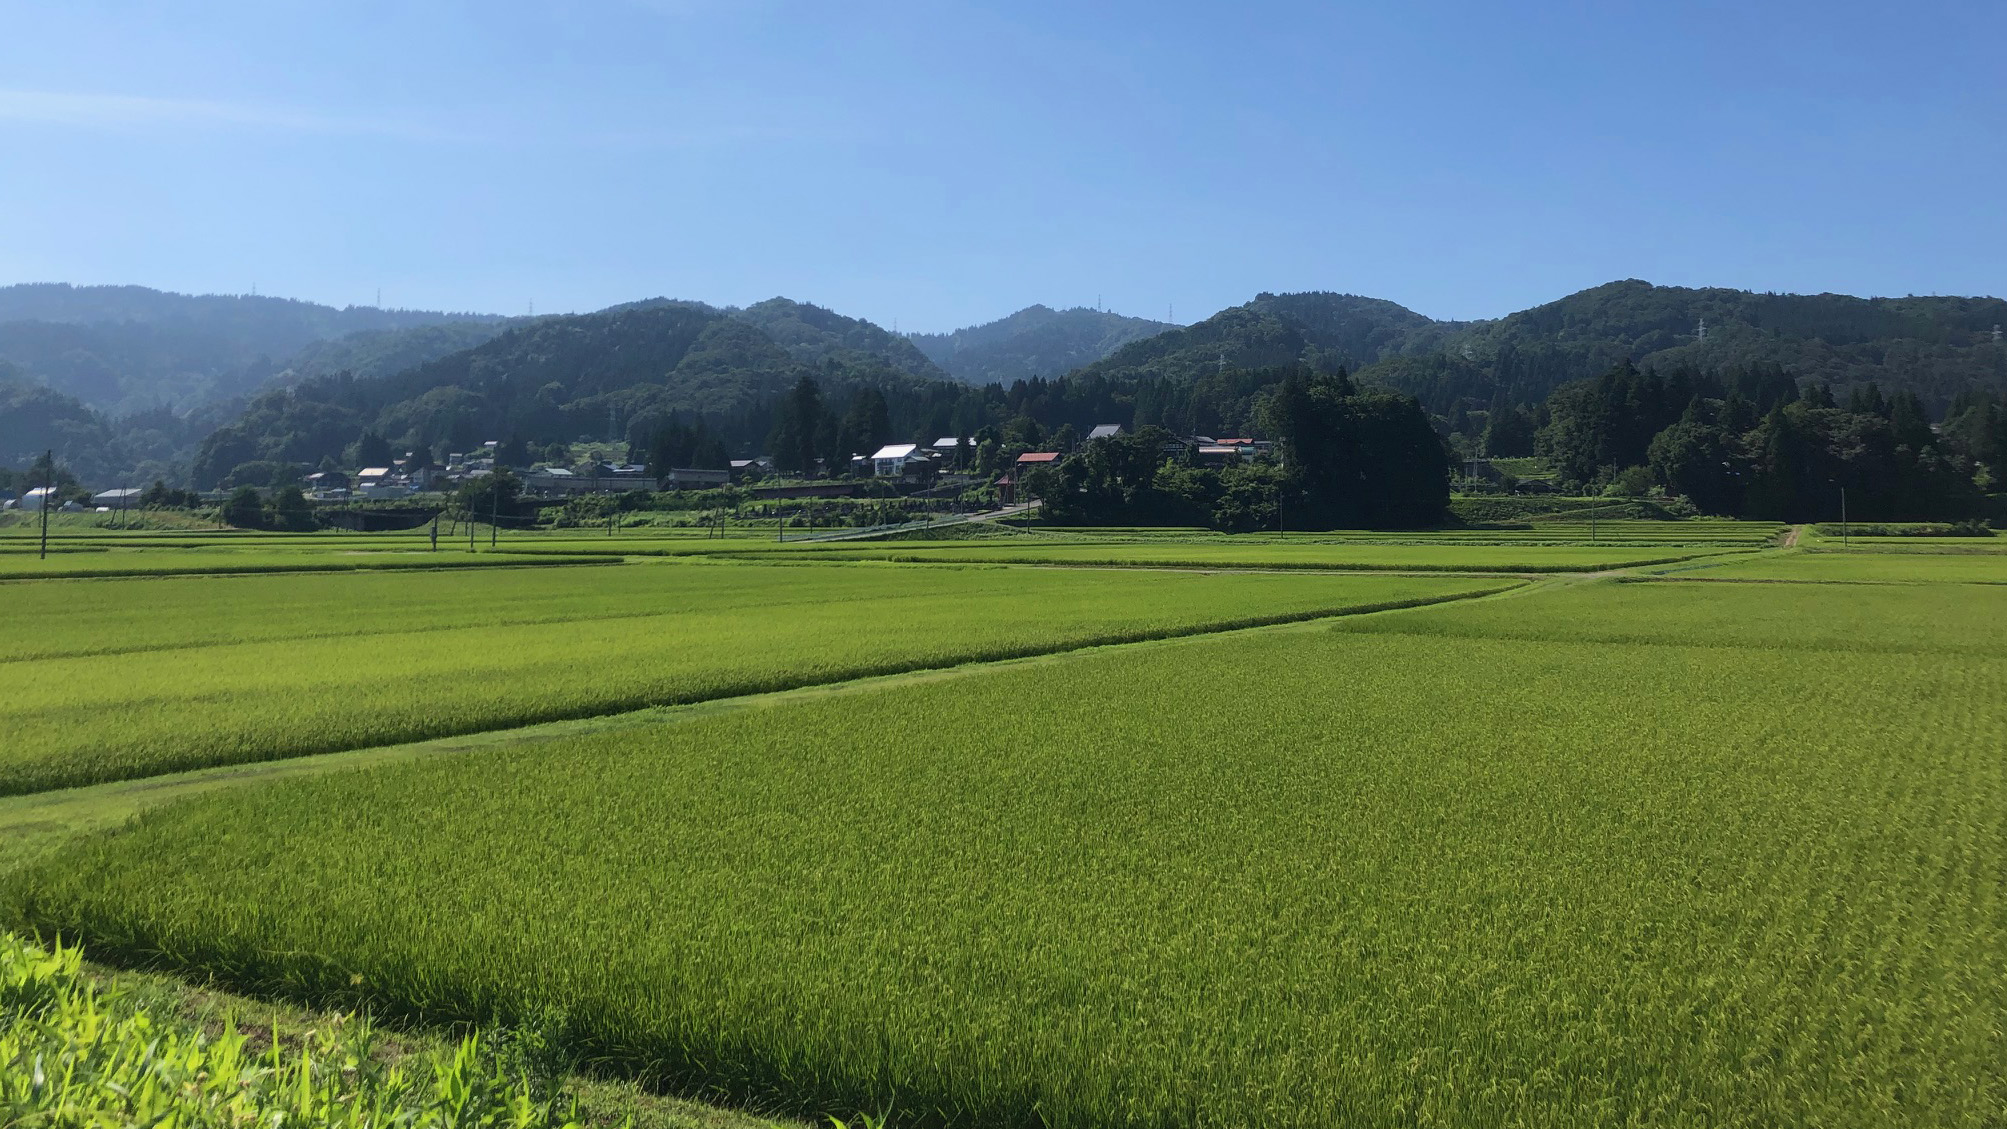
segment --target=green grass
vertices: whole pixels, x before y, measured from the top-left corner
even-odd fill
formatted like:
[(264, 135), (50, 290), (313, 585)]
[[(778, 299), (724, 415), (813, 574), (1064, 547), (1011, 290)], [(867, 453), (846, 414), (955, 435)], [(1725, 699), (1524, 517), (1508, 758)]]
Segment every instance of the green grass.
[(1687, 549), (1656, 546), (1566, 547), (1444, 543), (1422, 544), (1381, 544), (1335, 541), (1289, 543), (1285, 542), (1213, 540), (1179, 544), (1083, 544), (1029, 538), (1022, 546), (1003, 542), (925, 544), (856, 542), (751, 550), (739, 555), (815, 560), (881, 560), (914, 563), (1001, 563), (1172, 568), (1312, 569), (1362, 571), (1530, 573), (1593, 571), (1679, 561), (1730, 550), (1723, 548)]
[(0, 552), (0, 581), (124, 576), (478, 568), (583, 563), (604, 559), (595, 555), (565, 554), (405, 550), (321, 544), (307, 549), (277, 549), (249, 546), (238, 548), (176, 548), (157, 546), (135, 549), (66, 545), (43, 559), (31, 551)]
[[(936, 683), (241, 789), (161, 809), (37, 865), (10, 885), (15, 921), (79, 934), (108, 953), (215, 973), (260, 990), (391, 1007), (428, 1019), (503, 1019), (563, 1008), (568, 1046), (684, 1092), (807, 1112), (893, 1108), (908, 1119), (996, 1125), (1997, 1125), (2007, 1105), (2007, 834), (2007, 661), (1996, 654), (1834, 648), (1816, 622), (1850, 599), (1877, 601), (1899, 650), (1940, 610), (1918, 589), (1823, 590), (1725, 646), (1708, 620), (1665, 601), (1739, 598), (1742, 585), (1583, 585), (1384, 617), (1399, 633), (1310, 629), (1197, 639)], [(1413, 625), (1495, 613), (1575, 625), (1560, 641), (1495, 630), (1441, 638)], [(1997, 606), (1978, 604), (1952, 642), (2003, 626)], [(1813, 646), (1769, 646), (1796, 621), (1811, 625)]]
[(2007, 583), (2007, 554), (1946, 552), (1882, 551), (1879, 545), (1873, 550), (1806, 549), (1793, 552), (1770, 554), (1668, 570), (1668, 574), (1695, 579), (1899, 583)]
[(1346, 631), (1459, 638), (1628, 644), (1661, 643), (1689, 646), (1899, 655), (1924, 654), (2007, 657), (2007, 588), (1962, 585), (1848, 586), (1825, 584), (1705, 584), (1674, 581), (1581, 584), (1539, 593), (1536, 602), (1518, 599), (1479, 602), (1421, 613), (1368, 617), (1338, 625)]
[(408, 575), (397, 594), (376, 578), (221, 578), (29, 584), (11, 589), (33, 634), (10, 633), (0, 708), (0, 794), (13, 794), (204, 767), (335, 751), (975, 661), (1450, 598), (1500, 588), (1498, 581), (1259, 574), (1148, 576), (1103, 570), (663, 564)]

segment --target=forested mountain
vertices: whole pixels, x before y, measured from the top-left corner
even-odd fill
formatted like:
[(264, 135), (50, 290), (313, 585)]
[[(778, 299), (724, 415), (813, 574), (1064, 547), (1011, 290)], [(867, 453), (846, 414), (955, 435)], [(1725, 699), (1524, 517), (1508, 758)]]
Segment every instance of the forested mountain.
[(592, 315), (548, 317), (512, 327), (489, 342), (386, 377), (359, 377), (346, 373), (308, 380), (258, 396), (239, 420), (206, 439), (193, 465), (195, 483), (213, 485), (243, 463), (266, 462), (311, 463), (375, 444), (442, 454), (493, 439), (541, 446), (585, 439), (644, 450), (672, 421), (700, 422), (738, 448), (764, 437), (774, 401), (809, 374), (837, 397), (867, 386), (894, 396), (916, 394), (930, 385), (864, 350), (843, 343), (797, 356), (749, 321), (698, 303), (655, 301)]
[[(1873, 383), (1881, 396), (1912, 396), (1933, 421), (1975, 396), (2007, 394), (2007, 351), (1994, 326), (2007, 323), (2007, 303), (1991, 298), (1869, 299), (1684, 289), (1626, 280), (1489, 322), (1443, 323), (1383, 300), (1333, 293), (1265, 294), (1192, 325), (1176, 327), (1084, 310), (1028, 309), (986, 326), (908, 338), (813, 305), (778, 298), (739, 310), (657, 298), (588, 315), (507, 320), (398, 311), (345, 310), (268, 298), (189, 298), (133, 288), (11, 287), (0, 291), (0, 319), (0, 359), (17, 354), (2, 456), (14, 464), (50, 445), (96, 481), (175, 475), (174, 464), (193, 466), (193, 484), (210, 486), (244, 463), (343, 459), (367, 436), (371, 448), (454, 450), (492, 439), (547, 445), (593, 438), (640, 453), (678, 425), (676, 450), (763, 452), (788, 410), (801, 417), (793, 443), (826, 459), (870, 438), (923, 439), (989, 430), (998, 441), (1058, 443), (1101, 422), (1210, 435), (1260, 434), (1278, 370), (1337, 375), (1416, 397), (1461, 454), (1532, 447), (1554, 389), (1628, 365), (1673, 387), (1715, 389), (1763, 402), (1830, 383), (1841, 400)], [(268, 385), (228, 427), (240, 401), (214, 400), (198, 414), (160, 411), (119, 418), (91, 407), (135, 387), (182, 388), (198, 401), (233, 381)], [(815, 413), (782, 408), (806, 375), (817, 383)], [(1001, 379), (1076, 355), (1096, 358), (1057, 375)], [(360, 323), (371, 327), (337, 337), (311, 337)], [(1001, 378), (977, 387), (964, 382), (978, 372)], [(99, 400), (59, 392), (65, 386), (88, 388)], [(48, 396), (18, 386), (52, 380)]]
[(0, 469), (23, 469), (51, 449), (61, 468), (92, 485), (137, 484), (158, 478), (179, 480), (188, 455), (203, 437), (236, 414), (229, 401), (217, 401), (182, 416), (162, 406), (112, 420), (76, 399), (33, 380), (11, 363), (0, 359)]
[(359, 332), (385, 332), (453, 322), (497, 322), (494, 316), (354, 307), (340, 309), (308, 302), (259, 296), (181, 295), (134, 286), (72, 286), (65, 284), (26, 284), (0, 287), (0, 358), (13, 362), (20, 372), (115, 418), (167, 404), (184, 412), (208, 402), (246, 395), (283, 369), (287, 360), (311, 343)]
[(909, 335), (912, 344), (955, 379), (974, 385), (1007, 384), (1017, 380), (1060, 375), (1102, 359), (1126, 344), (1173, 328), (1169, 324), (1081, 307), (1060, 311), (1035, 304), (999, 320), (946, 333)]
[(832, 362), (860, 374), (881, 367), (897, 374), (926, 379), (944, 379), (947, 375), (912, 342), (865, 320), (852, 318), (812, 305), (778, 297), (742, 309), (732, 308), (722, 311), (754, 326), (798, 360), (819, 364)]
[(1434, 320), (1387, 300), (1328, 292), (1301, 292), (1277, 295), (1260, 293), (1248, 307), (1296, 326), (1314, 346), (1354, 369), (1388, 357), (1438, 350), (1452, 333), (1474, 324)]
[(1941, 413), (1968, 386), (2007, 390), (2007, 352), (1996, 330), (2007, 323), (2007, 301), (1995, 298), (1921, 297), (1867, 299), (1836, 294), (1798, 295), (1654, 286), (1636, 279), (1608, 284), (1448, 335), (1441, 348), (1450, 360), (1424, 369), (1396, 360), (1360, 374), (1420, 396), (1433, 411), (1447, 415), (1458, 397), (1481, 407), (1501, 395), (1514, 403), (1535, 404), (1561, 383), (1598, 376), (1626, 360), (1642, 368), (1718, 375), (1781, 370), (1805, 384), (1830, 384), (1843, 395), (1872, 381), (1885, 391), (1915, 392), (1933, 413)]
[(361, 378), (389, 376), (494, 339), (519, 318), (476, 321), (455, 321), (395, 330), (364, 331), (308, 344), (290, 358), (273, 380), (290, 383), (346, 372)]

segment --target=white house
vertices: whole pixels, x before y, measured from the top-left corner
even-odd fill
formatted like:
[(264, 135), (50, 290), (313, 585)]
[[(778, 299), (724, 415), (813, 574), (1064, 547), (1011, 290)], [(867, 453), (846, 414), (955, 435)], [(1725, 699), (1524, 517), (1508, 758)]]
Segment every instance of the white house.
[(28, 490), (21, 498), (18, 504), (18, 509), (26, 511), (40, 511), (47, 505), (53, 504), (55, 493), (54, 488), (45, 486)]
[(906, 443), (883, 446), (871, 456), (873, 474), (880, 477), (895, 477), (904, 474), (908, 461), (925, 460), (918, 444)]

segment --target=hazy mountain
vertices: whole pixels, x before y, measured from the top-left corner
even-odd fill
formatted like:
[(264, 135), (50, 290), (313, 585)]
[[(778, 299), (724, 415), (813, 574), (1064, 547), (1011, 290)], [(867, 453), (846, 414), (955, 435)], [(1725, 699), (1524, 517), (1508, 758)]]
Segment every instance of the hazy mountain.
[(753, 325), (798, 360), (820, 364), (832, 362), (862, 372), (879, 366), (907, 376), (929, 379), (945, 379), (947, 375), (910, 341), (865, 320), (850, 318), (821, 307), (778, 297), (741, 309), (728, 309), (722, 312)]
[(956, 379), (972, 384), (1006, 383), (1039, 376), (1054, 377), (1100, 360), (1128, 343), (1174, 328), (1168, 324), (1080, 307), (1059, 311), (1035, 304), (994, 322), (940, 334), (910, 334), (908, 339), (936, 365)]
[[(728, 314), (694, 302), (652, 301), (589, 315), (547, 317), (512, 326), (490, 341), (386, 377), (326, 376), (260, 395), (237, 421), (206, 439), (193, 465), (193, 481), (207, 486), (241, 463), (263, 460), (310, 463), (336, 456), (368, 431), (398, 449), (465, 450), (489, 439), (553, 445), (582, 439), (605, 441), (616, 455), (630, 443), (641, 444), (674, 417), (709, 420), (736, 438), (765, 434), (765, 406), (808, 373), (834, 394), (865, 386), (909, 392), (929, 382), (900, 371), (872, 351), (833, 340), (820, 349), (799, 340), (791, 351), (739, 313)], [(851, 327), (850, 332), (869, 345), (869, 335)]]
[[(340, 455), (366, 431), (401, 449), (425, 444), (442, 452), (497, 438), (544, 445), (591, 438), (617, 445), (641, 441), (679, 415), (741, 452), (763, 443), (777, 398), (803, 375), (815, 375), (835, 411), (869, 388), (885, 394), (895, 433), (962, 434), (1027, 416), (1045, 426), (1151, 422), (1208, 434), (1246, 431), (1278, 365), (1352, 370), (1361, 382), (1408, 392), (1444, 418), (1504, 401), (1534, 406), (1559, 384), (1604, 373), (1620, 362), (1747, 381), (1832, 382), (1840, 394), (1873, 379), (1887, 392), (1915, 390), (1934, 413), (1967, 386), (2007, 391), (2007, 352), (1994, 327), (2007, 324), (2007, 302), (1991, 298), (1864, 298), (1664, 287), (1624, 280), (1488, 322), (1442, 322), (1384, 300), (1333, 293), (1267, 294), (1183, 328), (1085, 310), (1028, 309), (986, 326), (908, 338), (813, 305), (778, 298), (739, 310), (657, 298), (587, 315), (506, 320), (405, 312), (339, 310), (277, 299), (187, 298), (134, 288), (11, 287), (0, 291), (0, 312), (38, 316), (0, 324), (0, 363), (17, 357), (1, 456), (18, 465), (48, 445), (117, 479), (191, 463), (202, 486), (248, 460), (314, 461)], [(200, 415), (154, 411), (120, 419), (92, 404), (132, 403), (133, 388), (178, 389), (176, 403), (207, 403)], [(304, 341), (282, 358), (246, 354), (253, 346), (374, 317), (420, 321)], [(210, 430), (248, 401), (215, 398), (279, 377), (226, 426)], [(130, 318), (98, 323), (47, 320), (55, 315)], [(1052, 371), (1074, 355), (1094, 358), (1063, 373)], [(40, 379), (52, 385), (45, 396), (19, 386)]]
[(1912, 390), (1938, 411), (1965, 387), (1974, 384), (2007, 389), (2007, 351), (1997, 333), (2007, 322), (2007, 302), (1997, 298), (1938, 297), (1866, 298), (1834, 294), (1802, 295), (1658, 286), (1625, 279), (1448, 335), (1445, 350), (1486, 370), (1518, 399), (1538, 398), (1557, 384), (1605, 372), (1623, 360), (1663, 370), (1688, 367), (1707, 374), (1762, 365), (1779, 367), (1802, 382), (1832, 384), (1841, 391), (1873, 380), (1886, 390)]
[(1205, 320), (1128, 343), (1101, 360), (1078, 369), (1072, 378), (1095, 377), (1115, 381), (1148, 378), (1192, 379), (1225, 370), (1263, 368), (1297, 363), (1311, 346), (1310, 339), (1299, 325), (1249, 306), (1231, 307)]
[(360, 332), (383, 333), (445, 323), (480, 323), (500, 320), (488, 315), (350, 307), (343, 309), (294, 300), (257, 296), (181, 295), (135, 286), (72, 286), (65, 284), (26, 284), (0, 287), (0, 357), (13, 362), (21, 373), (115, 417), (169, 403), (184, 412), (205, 403), (246, 395), (283, 369), (290, 358), (312, 343)]
[(445, 356), (481, 345), (508, 329), (511, 319), (472, 321), (455, 321), (394, 330), (366, 331), (309, 343), (291, 357), (275, 380), (291, 383), (346, 371), (358, 377), (388, 376)]

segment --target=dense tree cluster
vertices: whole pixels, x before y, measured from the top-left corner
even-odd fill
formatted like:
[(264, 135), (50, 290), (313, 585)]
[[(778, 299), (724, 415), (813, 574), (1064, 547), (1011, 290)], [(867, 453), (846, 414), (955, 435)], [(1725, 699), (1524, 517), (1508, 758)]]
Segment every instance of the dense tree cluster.
[(1933, 429), (1919, 395), (1908, 391), (1885, 396), (1874, 383), (1855, 389), (1842, 405), (1823, 385), (1801, 392), (1794, 381), (1770, 369), (1751, 370), (1728, 382), (1682, 370), (1667, 378), (1623, 361), (1599, 378), (1563, 385), (1549, 398), (1534, 449), (1549, 460), (1565, 483), (1598, 490), (1633, 470), (1712, 513), (1780, 520), (1821, 520), (1838, 517), (1843, 490), (1851, 516), (1872, 520), (1961, 520), (1979, 515), (2000, 456), (2000, 408), (1988, 393), (1966, 392), (1943, 433)]
[(1287, 527), (1301, 529), (1414, 527), (1440, 523), (1446, 511), (1449, 481), (1447, 454), (1427, 417), (1412, 398), (1358, 387), (1341, 371), (1331, 374), (1295, 366), (1241, 375), (1262, 390), (1256, 411), (1264, 432), (1277, 440), (1279, 458), (1214, 467), (1196, 466), (1170, 431), (1150, 424), (1129, 435), (1097, 440), (1027, 484), (1053, 520), (1076, 523), (1202, 524), (1229, 531)]

